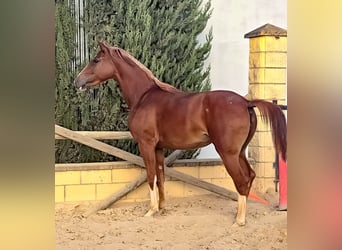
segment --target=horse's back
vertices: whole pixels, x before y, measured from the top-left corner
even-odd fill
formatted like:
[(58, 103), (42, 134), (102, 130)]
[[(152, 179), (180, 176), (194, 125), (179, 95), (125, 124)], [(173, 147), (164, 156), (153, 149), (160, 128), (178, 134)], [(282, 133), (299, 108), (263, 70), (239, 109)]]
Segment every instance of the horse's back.
[(207, 111), (206, 109), (212, 108), (218, 111), (222, 109), (223, 113), (225, 109), (238, 108), (240, 107), (244, 109), (247, 107), (248, 103), (245, 98), (235, 92), (222, 90), (218, 90), (216, 91), (211, 91), (195, 93), (178, 92), (172, 93), (161, 91), (162, 92), (157, 91), (150, 96), (148, 102), (147, 106), (154, 107), (159, 114), (167, 117), (171, 117), (175, 116), (183, 118), (190, 117), (194, 114), (198, 114)]

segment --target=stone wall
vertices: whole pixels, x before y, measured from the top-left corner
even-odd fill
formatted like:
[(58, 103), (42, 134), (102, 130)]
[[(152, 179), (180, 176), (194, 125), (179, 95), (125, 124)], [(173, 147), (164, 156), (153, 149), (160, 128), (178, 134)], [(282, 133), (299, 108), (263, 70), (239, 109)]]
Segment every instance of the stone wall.
[[(145, 170), (133, 164), (126, 162), (109, 162), (105, 163), (62, 164), (56, 164), (55, 169), (55, 202), (93, 201), (102, 200), (114, 193), (138, 177)], [(227, 173), (221, 161), (215, 160), (178, 160), (171, 166), (176, 170), (217, 185), (236, 191), (231, 178)], [(166, 199), (169, 197), (186, 197), (210, 193), (211, 192), (172, 178), (166, 177), (165, 186), (165, 191)], [(123, 198), (118, 202), (133, 202), (149, 200), (149, 190), (146, 182)]]

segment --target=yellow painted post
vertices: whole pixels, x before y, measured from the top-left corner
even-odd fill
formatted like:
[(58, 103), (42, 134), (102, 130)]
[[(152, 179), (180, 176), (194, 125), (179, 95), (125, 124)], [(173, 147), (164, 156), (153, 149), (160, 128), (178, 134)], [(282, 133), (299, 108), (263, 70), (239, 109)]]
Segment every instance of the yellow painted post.
[[(270, 24), (266, 24), (246, 34), (244, 37), (250, 39), (249, 68), (249, 91), (248, 96), (252, 99), (263, 99), (271, 101), (275, 99), (278, 101), (278, 104), (286, 104), (287, 70), (287, 31), (283, 29)], [(260, 192), (265, 192), (270, 188), (274, 188), (275, 171), (274, 167), (275, 159), (275, 153), (270, 128), (258, 117), (258, 123), (257, 130), (249, 146), (248, 157), (254, 159), (253, 167), (256, 172), (257, 176), (253, 185), (252, 190)], [(258, 109), (255, 108), (258, 115)]]

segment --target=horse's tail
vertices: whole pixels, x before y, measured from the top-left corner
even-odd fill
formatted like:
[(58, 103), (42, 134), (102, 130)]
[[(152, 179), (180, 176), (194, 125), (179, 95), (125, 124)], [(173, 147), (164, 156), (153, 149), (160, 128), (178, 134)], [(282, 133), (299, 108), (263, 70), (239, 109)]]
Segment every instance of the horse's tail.
[(286, 119), (284, 114), (279, 106), (275, 104), (263, 100), (257, 99), (249, 101), (249, 106), (251, 107), (256, 106), (260, 112), (262, 118), (266, 123), (270, 124), (272, 130), (272, 134), (273, 140), (275, 147), (277, 153), (281, 153), (282, 158), (286, 161), (287, 151), (287, 132)]

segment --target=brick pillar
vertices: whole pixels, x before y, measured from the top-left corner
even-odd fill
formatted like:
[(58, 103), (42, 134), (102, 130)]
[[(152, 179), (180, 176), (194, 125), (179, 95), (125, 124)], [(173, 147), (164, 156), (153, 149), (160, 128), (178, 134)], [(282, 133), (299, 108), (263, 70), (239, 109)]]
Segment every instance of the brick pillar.
[[(263, 99), (271, 101), (276, 98), (279, 104), (286, 104), (286, 75), (287, 53), (287, 31), (270, 24), (266, 24), (244, 35), (244, 37), (250, 39), (249, 70), (249, 91), (248, 96), (252, 99)], [(275, 170), (274, 166), (275, 162), (275, 152), (270, 129), (260, 118), (257, 108), (255, 108), (258, 118), (258, 123), (257, 130), (249, 146), (248, 157), (253, 159), (253, 167), (256, 172), (257, 176), (253, 185), (252, 190), (260, 192), (264, 192), (270, 188), (275, 188)]]

